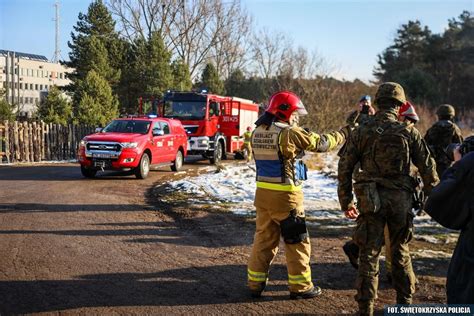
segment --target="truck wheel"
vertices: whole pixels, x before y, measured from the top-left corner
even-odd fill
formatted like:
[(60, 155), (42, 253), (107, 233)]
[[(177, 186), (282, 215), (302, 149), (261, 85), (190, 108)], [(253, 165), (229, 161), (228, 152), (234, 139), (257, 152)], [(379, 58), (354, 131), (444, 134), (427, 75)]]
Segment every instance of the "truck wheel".
[(89, 178), (94, 178), (97, 172), (97, 170), (85, 168), (84, 166), (81, 166), (81, 172), (84, 177)]
[(222, 142), (218, 141), (214, 150), (213, 156), (210, 159), (210, 163), (212, 164), (216, 164), (220, 162), (222, 158), (223, 154)]
[(136, 178), (141, 179), (145, 179), (148, 175), (150, 168), (150, 159), (148, 154), (146, 153), (144, 153), (141, 158), (139, 165), (136, 169), (135, 167), (135, 174)]
[(183, 164), (183, 154), (179, 149), (176, 154), (176, 157), (172, 164), (171, 169), (172, 171), (176, 171), (180, 170)]

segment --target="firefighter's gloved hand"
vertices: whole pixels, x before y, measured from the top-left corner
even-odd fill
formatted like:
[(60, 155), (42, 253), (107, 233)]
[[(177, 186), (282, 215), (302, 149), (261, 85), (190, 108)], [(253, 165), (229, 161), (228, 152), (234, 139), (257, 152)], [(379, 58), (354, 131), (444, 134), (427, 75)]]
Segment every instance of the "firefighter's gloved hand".
[(347, 125), (343, 127), (338, 131), (343, 134), (345, 139), (347, 140), (349, 137), (353, 128), (349, 125)]

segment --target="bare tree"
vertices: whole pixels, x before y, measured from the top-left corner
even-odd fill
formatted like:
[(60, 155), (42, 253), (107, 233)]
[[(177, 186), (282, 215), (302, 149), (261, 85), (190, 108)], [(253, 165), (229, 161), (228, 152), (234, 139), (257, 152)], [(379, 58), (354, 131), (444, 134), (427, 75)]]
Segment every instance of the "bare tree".
[(240, 1), (234, 0), (216, 7), (216, 15), (222, 17), (215, 26), (220, 29), (216, 43), (211, 49), (210, 58), (212, 58), (221, 77), (226, 78), (231, 74), (233, 70), (244, 68), (248, 60), (248, 52), (250, 48), (250, 41), (252, 33), (252, 21), (251, 17), (240, 5)]
[(267, 79), (277, 74), (284, 66), (289, 51), (290, 51), (292, 44), (291, 40), (284, 33), (278, 32), (270, 32), (267, 28), (263, 28), (254, 35), (252, 42), (252, 52), (254, 64), (254, 67), (259, 75)]
[[(231, 0), (224, 3), (220, 0), (109, 0), (109, 8), (118, 21), (122, 34), (131, 40), (140, 37), (147, 39), (151, 33), (157, 31), (161, 33), (168, 49), (172, 51), (174, 56), (183, 60), (189, 67), (191, 76), (196, 78), (197, 72), (209, 59), (213, 59), (217, 64), (218, 68), (224, 69), (239, 63), (242, 56), (242, 49), (238, 47), (249, 30), (250, 18), (246, 12), (240, 8), (240, 0)], [(227, 69), (222, 72), (229, 73)]]

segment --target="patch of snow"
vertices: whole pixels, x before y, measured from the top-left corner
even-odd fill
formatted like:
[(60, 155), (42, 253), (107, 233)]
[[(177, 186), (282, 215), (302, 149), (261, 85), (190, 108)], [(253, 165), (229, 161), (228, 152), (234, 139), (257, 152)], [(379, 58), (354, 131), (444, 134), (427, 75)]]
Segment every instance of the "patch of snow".
[[(256, 187), (255, 164), (236, 163), (217, 166), (207, 166), (198, 177), (187, 177), (180, 180), (169, 182), (168, 184), (172, 190), (184, 191), (191, 194), (189, 201), (196, 204), (204, 203), (217, 205), (222, 202), (231, 204), (229, 211), (241, 215), (248, 215), (255, 214), (255, 209), (253, 205)], [(332, 228), (336, 229), (355, 225), (354, 221), (345, 218), (339, 208), (337, 193), (337, 180), (333, 176), (337, 167), (337, 156), (329, 155), (321, 155), (326, 166), (322, 171), (312, 170), (308, 171), (308, 179), (303, 184), (303, 192), (305, 197), (304, 206), (309, 223), (324, 221), (325, 228)], [(415, 238), (435, 244), (455, 242), (458, 238), (456, 234), (433, 221), (429, 215), (425, 214), (421, 216), (416, 216), (414, 220), (415, 232)]]
[(451, 258), (452, 254), (451, 253), (447, 253), (443, 251), (439, 251), (428, 249), (420, 249), (417, 251), (412, 253), (413, 257), (418, 258)]
[(69, 160), (61, 160), (53, 161), (47, 160), (49, 161), (28, 162), (18, 162), (2, 163), (0, 160), (0, 166), (4, 166), (23, 165), (31, 165), (50, 164), (55, 164), (72, 163), (76, 163), (79, 161), (76, 159), (71, 159)]
[[(211, 199), (215, 203), (219, 201), (238, 204), (239, 208), (233, 208), (230, 210), (240, 215), (243, 209), (247, 213), (254, 210), (253, 202), (255, 197), (256, 183), (255, 179), (256, 177), (254, 165), (240, 164), (235, 165), (228, 165), (219, 168), (211, 167), (206, 168), (209, 172), (200, 175), (196, 177), (188, 177), (180, 180), (168, 182), (170, 189), (187, 192), (198, 197), (199, 202), (209, 202)], [(304, 205), (308, 216), (320, 219), (328, 219), (346, 221), (340, 212), (321, 211), (321, 209), (328, 210), (334, 210), (338, 209), (337, 189), (337, 184), (336, 180), (326, 176), (320, 171), (308, 171), (308, 180), (303, 183), (303, 190), (305, 197)]]
[(441, 243), (443, 242), (439, 239), (433, 236), (429, 235), (424, 235), (416, 234), (415, 237), (415, 239), (425, 241), (430, 243), (437, 244)]

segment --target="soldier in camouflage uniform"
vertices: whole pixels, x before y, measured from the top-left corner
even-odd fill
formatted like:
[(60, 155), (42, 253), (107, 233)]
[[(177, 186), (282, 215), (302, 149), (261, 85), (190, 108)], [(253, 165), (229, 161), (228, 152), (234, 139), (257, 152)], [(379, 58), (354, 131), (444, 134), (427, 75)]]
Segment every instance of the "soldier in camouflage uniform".
[[(357, 227), (353, 237), (360, 249), (359, 266), (356, 284), (357, 292), (356, 298), (361, 315), (372, 315), (378, 287), (379, 257), (384, 238), (384, 226), (388, 226), (392, 259), (392, 269), (393, 285), (397, 293), (396, 301), (400, 304), (411, 304), (415, 288), (415, 277), (412, 267), (408, 245), (413, 233), (412, 196), (414, 189), (414, 182), (410, 175), (410, 159), (419, 170), (424, 183), (424, 190), (428, 193), (435, 184), (439, 181), (435, 170), (436, 166), (427, 146), (417, 129), (411, 124), (406, 124), (397, 120), (397, 116), (400, 106), (406, 102), (403, 88), (398, 83), (388, 82), (379, 86), (375, 99), (379, 111), (365, 123), (351, 133), (339, 162), (338, 171), (338, 192), (340, 205), (347, 218), (357, 219)], [(352, 185), (352, 177), (355, 166), (359, 163), (361, 169), (356, 182)], [(357, 209), (353, 200), (352, 188), (357, 198)]]
[(453, 121), (455, 115), (455, 111), (454, 107), (448, 104), (441, 104), (438, 108), (436, 113), (438, 117), (438, 121), (433, 126), (429, 128), (425, 136), (425, 139), (436, 161), (438, 174), (440, 178), (446, 169), (451, 166), (452, 162), (446, 154), (445, 150), (448, 145), (452, 143), (462, 143), (463, 139), (460, 129)]
[(298, 96), (288, 91), (281, 91), (272, 96), (266, 112), (255, 122), (257, 126), (252, 135), (251, 143), (256, 164), (256, 171), (257, 185), (254, 204), (256, 208), (256, 231), (252, 250), (248, 265), (248, 283), (252, 297), (260, 297), (267, 283), (270, 265), (277, 253), (281, 235), (285, 244), (285, 252), (287, 264), (290, 299), (306, 299), (314, 297), (321, 293), (321, 289), (312, 283), (310, 264), (311, 245), (306, 226), (303, 202), (302, 182), (306, 179), (306, 167), (302, 160), (305, 151), (320, 152), (328, 151), (333, 149), (344, 141), (347, 130), (321, 134), (308, 131), (298, 126), (298, 117), (307, 113)]
[[(419, 121), (419, 117), (416, 112), (415, 107), (408, 101), (399, 108), (398, 119), (401, 122), (403, 122), (408, 125), (415, 124)], [(356, 269), (358, 269), (359, 253), (359, 248), (352, 238), (351, 240), (345, 243), (343, 247), (344, 252), (347, 256), (352, 266)], [(389, 236), (388, 227), (387, 224), (384, 229), (385, 243), (385, 259), (386, 277), (388, 282), (392, 284), (391, 263), (390, 238)], [(364, 116), (363, 109), (362, 109), (360, 114), (357, 118), (356, 122), (360, 125), (367, 121), (368, 118), (368, 114)], [(357, 177), (360, 167), (358, 163), (355, 169), (356, 169), (353, 176), (353, 180), (357, 182)], [(349, 123), (355, 121), (353, 112), (348, 118)], [(344, 146), (339, 154), (340, 155), (345, 150)], [(362, 116), (362, 122), (360, 119)], [(373, 113), (369, 115), (373, 115)]]

